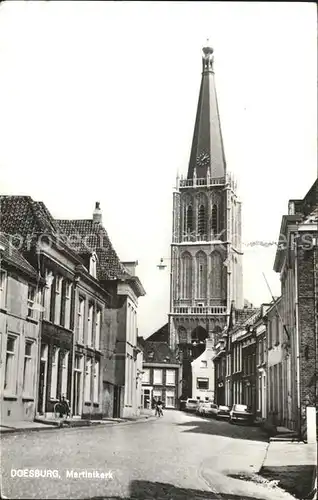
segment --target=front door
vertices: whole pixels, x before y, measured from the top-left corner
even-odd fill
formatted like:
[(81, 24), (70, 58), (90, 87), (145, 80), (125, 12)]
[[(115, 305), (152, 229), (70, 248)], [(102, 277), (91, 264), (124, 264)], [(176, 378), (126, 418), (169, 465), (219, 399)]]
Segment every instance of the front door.
[(82, 375), (80, 371), (74, 370), (74, 374), (73, 393), (73, 405), (72, 412), (74, 416), (80, 416), (81, 414), (81, 375)]
[(44, 411), (44, 406), (45, 392), (45, 377), (46, 361), (42, 360), (40, 362), (39, 387), (38, 400), (38, 413), (42, 415), (43, 415)]
[(120, 398), (121, 388), (118, 386), (114, 386), (114, 391), (113, 410), (113, 418), (120, 418)]

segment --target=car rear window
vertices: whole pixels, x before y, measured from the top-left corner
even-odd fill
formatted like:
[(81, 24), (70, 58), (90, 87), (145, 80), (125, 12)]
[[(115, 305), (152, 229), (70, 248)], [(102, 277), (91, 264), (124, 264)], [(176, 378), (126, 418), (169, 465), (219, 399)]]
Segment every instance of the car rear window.
[(246, 412), (250, 411), (249, 410), (249, 408), (245, 405), (235, 405), (234, 408), (235, 411)]
[(188, 403), (192, 403), (196, 404), (199, 402), (196, 400), (189, 399), (188, 402)]
[(213, 408), (217, 408), (217, 405), (215, 404), (211, 404), (211, 406), (209, 407)]

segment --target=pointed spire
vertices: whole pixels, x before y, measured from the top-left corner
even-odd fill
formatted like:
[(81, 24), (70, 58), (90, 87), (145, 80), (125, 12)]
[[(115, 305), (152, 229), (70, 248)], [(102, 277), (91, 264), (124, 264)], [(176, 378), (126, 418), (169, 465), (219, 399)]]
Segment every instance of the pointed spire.
[(198, 104), (195, 125), (187, 177), (191, 180), (194, 176), (195, 169), (197, 178), (206, 178), (209, 170), (210, 178), (220, 178), (225, 176), (226, 166), (221, 129), (218, 105), (214, 77), (214, 70), (213, 66), (214, 58), (214, 51), (208, 40), (202, 51), (202, 76)]

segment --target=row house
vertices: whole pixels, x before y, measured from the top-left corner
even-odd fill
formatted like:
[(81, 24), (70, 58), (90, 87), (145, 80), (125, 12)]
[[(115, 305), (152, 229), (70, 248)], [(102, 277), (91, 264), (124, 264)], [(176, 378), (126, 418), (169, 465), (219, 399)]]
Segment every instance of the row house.
[[(36, 202), (27, 196), (1, 196), (1, 213), (6, 232), (15, 240), (15, 246), (21, 247), (24, 256), (36, 269), (38, 274), (45, 278), (45, 285), (39, 299), (41, 306), (41, 339), (39, 355), (37, 413), (46, 416), (53, 416), (55, 404), (63, 395), (69, 400), (73, 416), (85, 418), (99, 418), (103, 415), (112, 416), (117, 412), (119, 417), (124, 415), (124, 406), (120, 393), (125, 394), (125, 382), (120, 381), (122, 370), (117, 367), (122, 364), (115, 353), (121, 340), (118, 335), (124, 327), (124, 337), (130, 333), (125, 320), (122, 325), (118, 319), (121, 309), (117, 306), (121, 298), (118, 293), (119, 283), (139, 282), (138, 278), (132, 276), (118, 258), (102, 225), (100, 208), (97, 203), (92, 219), (82, 220), (54, 220), (42, 202)], [(111, 404), (105, 406), (105, 378), (112, 383)], [(115, 357), (114, 363), (108, 364), (109, 357)], [(129, 372), (129, 384), (134, 385), (131, 381), (132, 372)], [(140, 285), (139, 296), (145, 293)]]
[(266, 314), (266, 348), (267, 354), (266, 365), (268, 381), (267, 388), (267, 409), (266, 416), (267, 420), (275, 426), (286, 426), (291, 417), (290, 378), (288, 377), (289, 365), (290, 360), (286, 336), (282, 319), (283, 314), (282, 307), (282, 302), (281, 297), (273, 301)]
[(289, 428), (301, 432), (306, 426), (306, 407), (313, 408), (318, 404), (317, 382), (318, 336), (317, 328), (318, 302), (318, 180), (316, 180), (303, 199), (293, 199), (288, 202), (288, 214), (282, 217), (280, 232), (274, 266), (274, 270), (280, 275), (281, 285), (281, 327), (279, 344), (282, 350), (280, 357), (285, 358), (280, 369), (285, 372), (283, 388), (275, 388), (277, 407), (277, 412), (286, 405), (285, 410), (277, 414)]
[(4, 425), (13, 420), (34, 420), (37, 400), (36, 385), (36, 379), (40, 342), (40, 329), (39, 312), (34, 307), (37, 293), (44, 284), (43, 280), (39, 280), (36, 271), (14, 246), (4, 234), (0, 232), (0, 354), (1, 358), (0, 373), (1, 386), (0, 391), (1, 421)]
[(202, 401), (214, 401), (215, 397), (215, 373), (213, 359), (215, 350), (214, 349), (214, 343), (212, 339), (206, 339), (204, 352), (200, 355), (191, 363), (192, 379), (192, 398)]
[(256, 321), (253, 327), (255, 335), (256, 347), (256, 418), (260, 421), (265, 421), (267, 414), (267, 349), (266, 326), (266, 321), (265, 316), (269, 306), (266, 304), (261, 304), (261, 315)]
[(143, 364), (142, 387), (142, 408), (147, 410), (152, 408), (154, 400), (161, 400), (165, 408), (172, 409), (177, 408), (180, 395), (180, 370), (181, 366), (179, 361), (169, 347), (168, 343), (164, 342), (154, 342), (150, 340), (144, 340), (141, 336), (140, 341), (143, 351)]
[(232, 305), (228, 330), (223, 333), (215, 347), (215, 354), (213, 360), (215, 368), (215, 402), (218, 404), (224, 404), (228, 406), (235, 404), (247, 404), (254, 408), (256, 405), (256, 364), (255, 355), (256, 347), (255, 336), (253, 330), (253, 325), (260, 313), (260, 309), (250, 308), (245, 308), (241, 310), (237, 310)]

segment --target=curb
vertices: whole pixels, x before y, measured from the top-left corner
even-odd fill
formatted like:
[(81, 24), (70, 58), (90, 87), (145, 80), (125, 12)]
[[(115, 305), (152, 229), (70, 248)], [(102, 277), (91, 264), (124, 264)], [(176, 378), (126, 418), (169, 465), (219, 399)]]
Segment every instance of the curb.
[(19, 429), (11, 428), (4, 431), (0, 431), (0, 438), (1, 438), (8, 434), (15, 434), (33, 432), (37, 432), (47, 430), (51, 431), (54, 430), (59, 430), (68, 429), (66, 430), (88, 427), (91, 429), (93, 428), (97, 428), (115, 426), (119, 426), (130, 425), (138, 423), (146, 423), (144, 422), (155, 420), (155, 417), (150, 417), (148, 418), (121, 422), (105, 421), (105, 423), (79, 425), (75, 426), (63, 426), (47, 424), (46, 426), (44, 423), (44, 427), (28, 428), (17, 428)]

